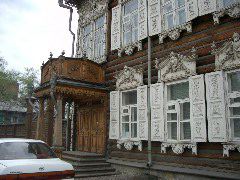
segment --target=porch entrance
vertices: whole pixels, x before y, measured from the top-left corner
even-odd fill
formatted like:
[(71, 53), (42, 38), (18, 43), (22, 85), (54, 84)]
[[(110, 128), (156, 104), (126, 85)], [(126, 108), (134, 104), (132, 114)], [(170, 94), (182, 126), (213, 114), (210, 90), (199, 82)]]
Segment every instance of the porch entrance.
[(89, 106), (90, 107), (79, 107), (77, 111), (77, 140), (76, 147), (78, 151), (90, 152), (95, 153), (103, 154), (105, 149), (106, 133), (106, 112), (105, 108), (100, 106), (93, 107)]

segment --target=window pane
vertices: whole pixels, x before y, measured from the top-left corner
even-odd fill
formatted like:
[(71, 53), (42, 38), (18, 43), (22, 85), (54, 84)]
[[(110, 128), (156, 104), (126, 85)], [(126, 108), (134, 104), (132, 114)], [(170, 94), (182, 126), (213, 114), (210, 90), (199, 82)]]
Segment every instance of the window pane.
[(236, 72), (229, 74), (230, 79), (231, 91), (231, 92), (236, 91), (240, 91), (240, 72)]
[(182, 122), (180, 128), (181, 140), (191, 139), (191, 133), (190, 122)]
[(91, 33), (91, 24), (87, 25), (86, 28), (85, 26), (83, 32), (84, 30), (84, 36), (86, 36)]
[(185, 6), (185, 0), (176, 0), (176, 6), (178, 7)]
[(131, 136), (132, 138), (136, 138), (137, 136), (137, 123), (132, 123), (131, 126)]
[(126, 32), (128, 33), (124, 33), (123, 37), (124, 35), (124, 45), (126, 45), (130, 43), (131, 43), (132, 38), (131, 37), (131, 32)]
[(231, 118), (232, 116), (236, 116), (240, 115), (240, 107), (230, 107), (230, 114)]
[(169, 3), (165, 5), (164, 8), (164, 13), (168, 13), (174, 10), (173, 9), (172, 3)]
[(186, 14), (185, 9), (183, 9), (178, 12), (179, 18), (179, 25), (184, 24), (186, 21)]
[(231, 120), (231, 124), (232, 122), (231, 126), (233, 129), (232, 128), (233, 133), (233, 137), (236, 138), (240, 138), (240, 118), (235, 118)]
[(129, 130), (129, 124), (127, 123), (123, 123), (122, 126), (122, 137), (125, 138), (129, 138), (129, 133), (130, 135)]
[(176, 121), (177, 119), (177, 113), (168, 113), (167, 116), (167, 120), (170, 121)]
[(168, 122), (168, 129), (167, 127), (168, 131), (168, 139), (172, 139), (177, 140), (177, 123), (175, 122)]
[(124, 5), (124, 13), (125, 15), (130, 13), (137, 9), (138, 7), (138, 0), (132, 0), (128, 2)]
[(129, 115), (125, 115), (127, 116), (122, 116), (122, 122), (129, 122)]
[(104, 16), (101, 17), (96, 20), (96, 29), (97, 29), (103, 26), (104, 24)]
[(137, 91), (135, 90), (133, 91), (123, 92), (122, 95), (122, 105), (124, 106), (126, 105), (137, 104)]
[(239, 103), (240, 103), (240, 97), (236, 97), (238, 98), (231, 98), (230, 100), (230, 104)]
[(189, 83), (187, 82), (183, 82), (185, 83), (174, 84), (169, 86), (170, 89), (169, 93), (170, 91), (170, 97), (169, 99), (171, 100), (184, 99), (189, 97)]
[(131, 110), (131, 121), (134, 122), (135, 121), (136, 123), (137, 119), (137, 107), (132, 107)]
[(190, 118), (190, 103), (189, 102), (187, 103), (183, 103), (182, 107), (183, 111), (182, 110), (183, 116), (183, 120), (189, 120)]
[(170, 15), (166, 15), (167, 20), (166, 18), (167, 25), (168, 30), (169, 29), (173, 28), (174, 25), (173, 20), (173, 14), (168, 14)]

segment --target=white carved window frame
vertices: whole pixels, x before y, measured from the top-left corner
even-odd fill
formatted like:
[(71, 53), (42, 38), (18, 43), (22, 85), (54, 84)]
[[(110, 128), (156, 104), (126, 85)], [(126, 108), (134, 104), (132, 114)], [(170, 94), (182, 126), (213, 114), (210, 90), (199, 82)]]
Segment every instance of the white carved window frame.
[[(164, 113), (165, 117), (165, 121), (166, 127), (165, 125), (166, 141), (168, 143), (191, 143), (191, 138), (189, 139), (185, 139), (181, 140), (181, 133), (180, 131), (181, 127), (181, 123), (185, 122), (189, 122), (190, 124), (190, 133), (191, 131), (191, 123), (190, 119), (181, 121), (182, 117), (179, 116), (183, 113), (181, 109), (180, 110), (181, 105), (179, 104), (188, 103), (190, 104), (190, 97), (183, 99), (172, 100), (168, 100), (169, 90), (169, 86), (172, 85), (184, 83), (188, 82), (189, 84), (189, 80), (188, 79), (184, 79), (182, 80), (181, 80), (165, 83), (164, 97), (165, 111)], [(170, 113), (176, 113), (177, 115), (177, 121), (176, 119), (177, 125), (177, 140), (169, 139), (168, 138), (168, 122), (171, 122), (169, 121), (168, 120), (168, 114)], [(167, 108), (171, 106), (175, 106), (175, 112), (174, 110), (170, 110)], [(189, 114), (190, 116), (191, 108), (190, 110)]]
[[(120, 127), (119, 125), (120, 129), (120, 140), (137, 141), (139, 141), (138, 128), (138, 120), (137, 118), (136, 124), (137, 122), (137, 137), (133, 138), (131, 136), (131, 124), (133, 124), (135, 123), (135, 122), (133, 123), (131, 121), (131, 108), (137, 108), (137, 104), (135, 104), (123, 106), (123, 93), (126, 92), (136, 91), (136, 96), (137, 94), (137, 89), (132, 89), (128, 90), (120, 91)], [(128, 121), (129, 127), (129, 136), (128, 138), (124, 138), (122, 135), (122, 131), (123, 119), (122, 121), (123, 115), (129, 115), (129, 123)], [(128, 109), (128, 113), (123, 113), (124, 109)], [(137, 101), (137, 96), (136, 99)]]
[[(84, 52), (83, 43), (83, 32), (85, 27), (89, 25), (91, 26), (91, 34), (90, 32), (91, 45), (92, 49), (91, 50), (90, 57), (87, 57), (88, 59), (100, 64), (101, 63), (106, 62), (107, 54), (106, 41), (107, 43), (107, 20), (108, 18), (107, 13), (103, 12), (105, 13), (99, 14), (100, 15), (93, 17), (95, 18), (89, 21), (91, 22), (79, 26), (78, 32), (78, 36), (79, 38), (77, 44), (77, 57), (84, 57), (86, 52)], [(103, 43), (104, 49), (104, 54), (100, 56), (96, 57), (95, 54), (95, 41), (96, 25), (96, 21), (103, 17), (104, 19), (103, 29), (104, 33), (104, 39)]]
[[(138, 50), (142, 50), (142, 42), (137, 40), (137, 41), (129, 43), (129, 44), (124, 45), (124, 29), (123, 24), (124, 12), (124, 8), (125, 4), (133, 0), (123, 0), (119, 3), (121, 3), (121, 20), (120, 18), (121, 24), (120, 22), (121, 26), (121, 30), (120, 34), (121, 40), (121, 47), (118, 51), (118, 56), (121, 57), (123, 52), (124, 52), (124, 50), (127, 55), (132, 55), (133, 53), (133, 51), (137, 46)], [(138, 31), (139, 29), (139, 25), (138, 23), (137, 27)], [(138, 22), (139, 22), (139, 16), (138, 18)], [(139, 1), (138, 3), (138, 7), (139, 5)], [(138, 14), (138, 10), (137, 8), (137, 12)], [(138, 2), (139, 0), (137, 0)]]
[[(233, 131), (231, 123), (231, 118), (234, 118), (230, 116), (231, 112), (230, 114), (230, 108), (233, 107), (240, 107), (240, 103), (234, 103), (234, 105), (231, 105), (230, 101), (231, 99), (240, 98), (240, 92), (236, 91), (232, 92), (229, 92), (229, 91), (231, 87), (230, 87), (231, 85), (229, 81), (230, 80), (229, 75), (230, 74), (236, 72), (240, 72), (240, 69), (235, 70), (227, 71), (225, 73), (225, 83), (226, 81), (225, 86), (226, 92), (227, 112), (228, 125), (229, 137), (229, 141), (233, 143), (240, 143), (240, 137), (238, 138), (234, 138), (232, 135), (232, 131)], [(235, 118), (239, 118), (240, 120), (240, 116), (238, 117), (233, 117)]]

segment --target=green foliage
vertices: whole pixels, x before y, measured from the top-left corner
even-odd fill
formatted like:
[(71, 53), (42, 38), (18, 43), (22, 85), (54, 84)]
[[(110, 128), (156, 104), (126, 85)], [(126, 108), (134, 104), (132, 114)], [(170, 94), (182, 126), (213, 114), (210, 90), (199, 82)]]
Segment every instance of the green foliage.
[(32, 68), (25, 68), (25, 72), (21, 73), (14, 70), (7, 70), (7, 62), (3, 59), (5, 58), (0, 57), (0, 101), (20, 100), (20, 101), (24, 102), (26, 97), (30, 96), (32, 94), (33, 90), (38, 84), (38, 77), (37, 79), (38, 72)]

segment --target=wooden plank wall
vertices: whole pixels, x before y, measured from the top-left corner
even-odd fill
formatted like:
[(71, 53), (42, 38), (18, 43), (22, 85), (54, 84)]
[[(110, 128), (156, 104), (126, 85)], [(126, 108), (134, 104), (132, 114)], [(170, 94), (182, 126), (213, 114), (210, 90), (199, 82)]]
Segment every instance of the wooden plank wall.
[[(215, 58), (211, 53), (211, 46), (213, 41), (216, 43), (217, 47), (222, 45), (226, 41), (231, 38), (234, 32), (240, 33), (240, 23), (239, 18), (235, 19), (225, 16), (220, 19), (220, 24), (214, 26), (212, 15), (206, 15), (193, 20), (193, 32), (191, 33), (183, 32), (178, 40), (174, 41), (168, 38), (164, 39), (164, 43), (159, 45), (157, 36), (152, 37), (153, 44), (152, 53), (152, 83), (156, 83), (157, 79), (157, 71), (154, 66), (155, 65), (154, 58), (161, 58), (167, 55), (172, 51), (185, 55), (191, 53), (191, 47), (196, 47), (198, 57), (197, 64), (197, 73), (202, 74), (213, 71)], [(211, 161), (206, 162), (205, 158), (215, 160), (219, 159), (230, 160), (236, 160), (236, 162), (240, 160), (240, 154), (231, 150), (229, 158), (222, 158), (223, 149), (221, 143), (198, 143), (198, 156), (192, 155), (190, 151), (186, 151), (181, 155), (172, 154), (169, 150), (167, 154), (160, 154), (160, 143), (156, 142), (152, 143), (153, 160), (161, 162), (163, 161), (183, 163), (206, 165), (207, 162), (210, 167)], [(117, 55), (117, 51), (111, 52), (110, 49), (110, 44), (108, 43), (108, 50), (109, 50), (108, 61), (104, 66), (106, 74), (106, 84), (110, 91), (115, 90), (115, 81), (114, 76), (116, 72), (122, 70), (125, 65), (132, 67), (144, 66), (144, 83), (147, 84), (147, 40), (144, 39), (143, 50), (139, 52), (134, 52), (132, 56), (124, 55), (118, 59)], [(136, 148), (131, 151), (127, 151), (123, 148), (120, 150), (116, 148), (116, 141), (112, 140), (109, 140), (109, 149), (110, 157), (142, 160), (147, 160), (147, 142), (143, 141), (143, 152), (139, 152)], [(117, 1), (115, 0), (109, 4), (109, 17), (111, 17), (111, 9), (117, 5)], [(110, 30), (108, 32), (108, 42), (110, 37)], [(235, 166), (240, 169), (239, 165)], [(108, 28), (110, 29), (110, 22)], [(109, 120), (109, 113), (108, 115), (108, 122)], [(225, 166), (220, 163), (222, 167)]]

